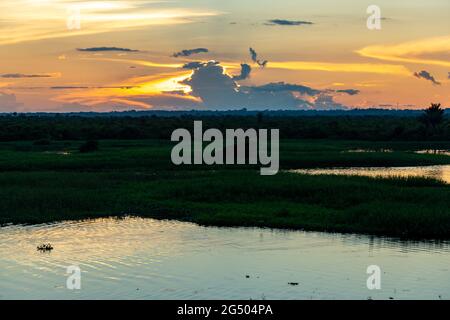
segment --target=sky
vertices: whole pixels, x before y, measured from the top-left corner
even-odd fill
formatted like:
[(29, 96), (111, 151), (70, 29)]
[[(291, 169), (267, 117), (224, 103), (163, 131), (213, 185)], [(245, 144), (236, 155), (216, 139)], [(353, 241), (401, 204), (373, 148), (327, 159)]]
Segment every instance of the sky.
[[(50, 112), (152, 110), (194, 110), (269, 109), (273, 110), (373, 108), (406, 109), (421, 109), (436, 101), (450, 108), (450, 2), (446, 0), (370, 0), (225, 0), (119, 0), (97, 1), (61, 0), (0, 0), (0, 112)], [(367, 20), (374, 21), (367, 9), (374, 4), (381, 10), (380, 29), (368, 28)]]

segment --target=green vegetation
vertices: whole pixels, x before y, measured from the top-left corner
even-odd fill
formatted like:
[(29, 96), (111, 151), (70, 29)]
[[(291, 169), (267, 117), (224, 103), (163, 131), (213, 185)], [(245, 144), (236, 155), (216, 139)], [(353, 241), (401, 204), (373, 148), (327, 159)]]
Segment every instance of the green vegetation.
[(81, 153), (85, 153), (97, 151), (99, 149), (98, 145), (98, 141), (94, 140), (89, 140), (87, 141), (79, 147), (79, 150)]
[[(311, 176), (282, 172), (275, 176), (260, 176), (256, 167), (242, 166), (219, 167), (189, 166), (174, 167), (170, 161), (171, 143), (166, 140), (101, 140), (97, 151), (85, 153), (78, 151), (84, 141), (53, 141), (49, 143), (26, 141), (0, 143), (0, 223), (36, 223), (107, 216), (135, 215), (191, 221), (207, 225), (232, 226), (258, 226), (330, 231), (367, 233), (415, 238), (450, 238), (450, 186), (436, 180), (413, 178), (394, 178), (390, 179), (334, 176)], [(450, 142), (386, 142), (323, 140), (292, 140), (281, 140), (280, 155), (281, 167), (285, 169), (309, 167), (344, 166), (370, 166), (450, 164), (450, 156), (417, 154), (412, 150), (435, 148), (450, 149)], [(354, 149), (392, 149), (392, 152), (350, 153), (345, 151)]]
[(444, 123), (445, 119), (444, 113), (445, 113), (444, 109), (441, 108), (441, 104), (431, 104), (431, 106), (425, 110), (423, 114), (420, 118), (420, 121), (425, 125), (427, 129), (428, 134), (431, 130), (431, 134), (439, 134), (442, 129), (442, 123)]
[(438, 104), (434, 107), (429, 109), (421, 116), (345, 116), (324, 116), (288, 115), (282, 112), (260, 112), (256, 114), (244, 113), (237, 115), (230, 115), (218, 113), (214, 115), (201, 113), (167, 117), (154, 115), (150, 116), (82, 116), (78, 115), (38, 116), (21, 114), (17, 115), (0, 116), (0, 141), (70, 140), (139, 139), (170, 139), (171, 133), (178, 128), (192, 128), (194, 120), (201, 120), (205, 130), (209, 128), (253, 128), (280, 129), (281, 139), (337, 139), (379, 141), (450, 141), (450, 121)]

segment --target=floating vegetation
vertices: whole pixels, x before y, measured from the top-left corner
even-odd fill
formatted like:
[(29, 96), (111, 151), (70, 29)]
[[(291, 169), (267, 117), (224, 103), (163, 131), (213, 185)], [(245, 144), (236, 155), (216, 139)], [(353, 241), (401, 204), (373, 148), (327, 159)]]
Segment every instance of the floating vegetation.
[(37, 250), (40, 251), (44, 252), (48, 252), (53, 250), (53, 246), (49, 243), (45, 244), (42, 244), (38, 246), (37, 245)]

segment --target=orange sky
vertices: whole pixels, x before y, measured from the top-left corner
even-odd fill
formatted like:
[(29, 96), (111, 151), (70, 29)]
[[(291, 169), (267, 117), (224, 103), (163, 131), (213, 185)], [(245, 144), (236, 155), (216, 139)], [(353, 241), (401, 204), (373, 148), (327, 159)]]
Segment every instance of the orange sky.
[[(25, 111), (100, 111), (142, 109), (218, 109), (251, 106), (264, 109), (296, 107), (303, 108), (342, 108), (347, 107), (422, 108), (433, 101), (450, 107), (450, 2), (446, 0), (376, 1), (382, 13), (381, 30), (368, 30), (366, 23), (369, 14), (365, 11), (372, 2), (360, 0), (343, 0), (338, 2), (330, 0), (301, 1), (297, 0), (226, 0), (141, 1), (136, 0), (85, 1), (73, 0), (2, 0), (0, 4), (0, 62), (0, 112)], [(212, 66), (203, 70), (182, 68), (188, 62), (206, 62), (211, 60), (219, 61), (225, 77)], [(174, 58), (173, 53), (202, 47), (209, 51)], [(256, 49), (259, 60), (268, 60), (266, 67), (260, 67), (250, 56), (249, 47)], [(251, 74), (243, 79), (231, 77), (240, 75), (242, 62), (251, 66)], [(270, 83), (282, 83), (288, 86), (261, 93), (261, 87)], [(314, 94), (290, 90), (294, 84), (314, 89)], [(80, 48), (98, 48), (84, 51)]]

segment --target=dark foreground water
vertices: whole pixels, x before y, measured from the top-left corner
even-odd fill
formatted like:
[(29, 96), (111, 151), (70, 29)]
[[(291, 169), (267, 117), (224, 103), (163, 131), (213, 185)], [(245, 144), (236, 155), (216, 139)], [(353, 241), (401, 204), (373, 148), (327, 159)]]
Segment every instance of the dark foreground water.
[[(366, 299), (370, 297), (374, 299), (450, 299), (450, 243), (406, 242), (375, 237), (249, 228), (226, 228), (202, 227), (189, 223), (136, 218), (114, 219), (110, 218), (78, 222), (65, 222), (47, 225), (23, 226), (12, 226), (0, 228), (0, 299), (120, 299)], [(366, 271), (369, 265), (378, 265), (381, 269), (381, 290), (369, 290), (366, 285), (367, 276)], [(70, 290), (66, 287), (67, 267), (73, 265), (79, 266), (81, 270), (81, 290)], [(50, 241), (54, 248), (51, 252), (38, 252), (36, 246)], [(294, 282), (299, 285), (288, 284)]]

